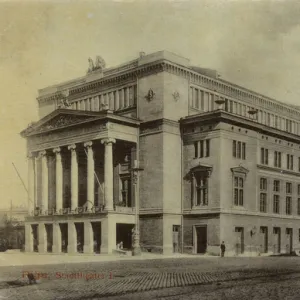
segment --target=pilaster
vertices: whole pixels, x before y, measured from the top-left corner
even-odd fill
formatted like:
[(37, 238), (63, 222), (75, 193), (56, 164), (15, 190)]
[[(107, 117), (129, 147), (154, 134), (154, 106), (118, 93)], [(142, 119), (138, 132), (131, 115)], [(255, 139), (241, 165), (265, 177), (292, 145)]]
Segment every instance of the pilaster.
[(46, 253), (47, 251), (47, 237), (45, 225), (44, 223), (40, 223), (38, 226), (38, 252), (41, 253)]
[(53, 253), (61, 253), (62, 247), (62, 239), (61, 230), (59, 224), (60, 223), (53, 223)]
[(88, 221), (85, 221), (84, 224), (84, 253), (85, 253), (89, 254), (94, 253), (94, 237), (93, 232), (92, 223)]
[(68, 222), (68, 248), (67, 250), (69, 254), (76, 253), (77, 253), (77, 235), (76, 231), (75, 224), (74, 222)]

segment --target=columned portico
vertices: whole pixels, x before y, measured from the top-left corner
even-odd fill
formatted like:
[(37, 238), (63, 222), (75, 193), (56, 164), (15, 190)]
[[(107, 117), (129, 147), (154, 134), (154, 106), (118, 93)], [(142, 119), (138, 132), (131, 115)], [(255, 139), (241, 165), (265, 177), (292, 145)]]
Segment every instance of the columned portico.
[(92, 146), (93, 143), (91, 141), (89, 142), (84, 143), (84, 147), (86, 148), (87, 154), (87, 209), (90, 210), (94, 205), (94, 160), (94, 156)]
[(42, 203), (41, 208), (44, 213), (47, 209), (48, 211), (48, 164), (47, 155), (46, 151), (42, 151), (41, 150), (40, 155), (42, 162)]
[(113, 210), (113, 151), (112, 147), (116, 140), (111, 138), (107, 138), (102, 140), (101, 139), (101, 143), (105, 145), (105, 154), (104, 161), (105, 159), (104, 168), (104, 176), (105, 188), (104, 192), (105, 196), (105, 206), (106, 210)]
[(60, 212), (59, 211), (63, 208), (63, 171), (61, 153), (61, 149), (58, 147), (53, 150), (56, 156), (56, 211)]
[(78, 162), (77, 158), (76, 145), (74, 144), (69, 146), (68, 147), (68, 148), (71, 152), (71, 210), (74, 211), (78, 205)]

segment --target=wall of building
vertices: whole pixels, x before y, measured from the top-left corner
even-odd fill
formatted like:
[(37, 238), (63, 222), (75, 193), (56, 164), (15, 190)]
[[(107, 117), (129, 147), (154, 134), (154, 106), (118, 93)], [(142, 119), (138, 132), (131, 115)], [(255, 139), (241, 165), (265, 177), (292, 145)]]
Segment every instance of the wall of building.
[[(164, 102), (163, 104), (164, 96), (164, 73), (158, 73), (156, 74), (150, 75), (139, 79), (138, 84), (138, 93), (137, 97), (138, 105), (138, 117), (143, 121), (148, 121), (163, 118), (163, 112)], [(153, 99), (147, 99), (147, 96), (150, 89), (155, 93)]]
[(189, 88), (188, 79), (166, 72), (163, 72), (163, 85), (164, 83), (163, 90), (163, 117), (172, 120), (177, 121), (181, 118), (188, 115), (188, 92)]
[[(216, 131), (212, 131), (214, 125), (205, 125), (201, 127), (203, 131), (192, 135), (188, 138), (184, 144), (183, 157), (183, 175), (184, 179), (183, 181), (184, 197), (183, 195), (184, 203), (184, 209), (191, 209), (192, 205), (192, 196), (191, 191), (192, 187), (190, 179), (187, 175), (190, 172), (191, 168), (201, 164), (213, 167), (209, 180), (208, 187), (208, 206), (202, 208), (207, 209), (215, 209), (220, 207), (220, 168), (221, 166), (220, 161), (220, 157), (224, 155), (221, 151), (220, 134)], [(209, 157), (195, 158), (195, 153), (194, 142), (199, 141), (204, 139), (210, 139), (210, 153)]]
[(140, 137), (140, 164), (144, 169), (140, 178), (140, 210), (146, 209), (157, 208), (163, 209), (163, 170), (164, 166), (163, 159), (163, 150), (162, 146), (163, 142), (163, 133), (158, 133), (154, 134), (145, 135)]
[(207, 225), (207, 253), (215, 255), (219, 255), (220, 239), (220, 220), (218, 216), (205, 217), (198, 215), (193, 216), (185, 216), (183, 219), (183, 249), (184, 253), (196, 253), (195, 236), (195, 226), (200, 225)]
[[(263, 216), (252, 216), (241, 214), (242, 215), (226, 214), (222, 214), (220, 218), (220, 240), (224, 241), (226, 245), (226, 253), (230, 256), (240, 254), (239, 250), (240, 248), (236, 245), (239, 243), (237, 234), (234, 229), (237, 227), (243, 228), (244, 232), (244, 247), (245, 255), (256, 255), (263, 252), (263, 240), (262, 235), (260, 232), (260, 227), (263, 226), (268, 228), (268, 254), (276, 253), (276, 238), (273, 232), (273, 227), (279, 227), (281, 230), (281, 253), (288, 253), (287, 246), (289, 244), (286, 232), (287, 228), (293, 228), (293, 238), (292, 249), (300, 248), (299, 237), (300, 224), (298, 220), (290, 218)], [(252, 230), (252, 236), (250, 235)]]
[[(239, 209), (253, 211), (257, 210), (256, 190), (258, 186), (256, 173), (257, 171), (257, 134), (250, 130), (236, 126), (231, 126), (233, 125), (223, 123), (219, 125), (221, 132), (221, 147), (222, 151), (221, 156), (220, 166), (221, 194), (221, 204), (223, 209)], [(246, 175), (244, 183), (244, 203), (243, 207), (234, 207), (233, 180), (233, 175), (231, 168), (239, 167), (240, 165), (249, 171)], [(240, 159), (233, 156), (233, 140), (242, 142), (246, 144), (246, 155), (245, 159)]]
[(161, 216), (140, 216), (140, 244), (143, 250), (147, 250), (153, 252), (163, 253), (163, 240), (164, 236), (163, 221), (163, 217)]

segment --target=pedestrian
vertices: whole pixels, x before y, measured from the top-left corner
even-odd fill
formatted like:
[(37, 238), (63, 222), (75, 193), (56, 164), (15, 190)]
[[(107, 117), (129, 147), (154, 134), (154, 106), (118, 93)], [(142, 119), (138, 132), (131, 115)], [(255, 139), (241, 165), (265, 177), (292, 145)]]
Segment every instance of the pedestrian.
[(225, 252), (226, 248), (224, 241), (222, 241), (222, 243), (220, 247), (221, 249), (221, 257), (224, 257)]

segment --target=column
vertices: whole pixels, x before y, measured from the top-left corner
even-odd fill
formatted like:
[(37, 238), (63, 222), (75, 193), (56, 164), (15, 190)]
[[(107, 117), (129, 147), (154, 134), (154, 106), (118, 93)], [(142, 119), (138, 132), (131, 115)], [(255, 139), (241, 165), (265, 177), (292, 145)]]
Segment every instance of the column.
[(67, 248), (68, 253), (76, 253), (77, 251), (77, 235), (76, 231), (75, 224), (74, 222), (69, 222), (68, 225), (68, 250)]
[(62, 247), (62, 239), (61, 230), (59, 224), (60, 223), (53, 223), (53, 253), (61, 253)]
[(69, 146), (68, 147), (68, 148), (71, 152), (71, 209), (72, 211), (76, 209), (78, 206), (78, 162), (77, 158), (76, 145), (74, 144)]
[(87, 207), (89, 211), (93, 206), (94, 204), (94, 161), (92, 145), (92, 141), (88, 142), (83, 144), (87, 151), (87, 197)]
[(120, 92), (119, 99), (119, 106), (120, 108), (124, 108), (124, 104), (125, 106), (124, 102), (125, 101), (124, 99), (125, 97), (124, 92), (124, 88), (123, 88), (118, 92)]
[(119, 97), (119, 93), (118, 89), (115, 93), (115, 97), (114, 100), (115, 102), (114, 109), (117, 110), (120, 108)]
[(129, 87), (127, 87), (126, 90), (126, 94), (124, 104), (125, 107), (128, 107), (129, 105), (129, 99), (130, 95), (129, 90), (130, 92)]
[(105, 209), (108, 210), (113, 210), (113, 153), (112, 144), (116, 142), (116, 140), (111, 138), (108, 138), (101, 140), (101, 143), (105, 145), (105, 149), (104, 176), (104, 183), (105, 187), (104, 191), (105, 199)]
[(84, 250), (83, 248), (84, 253), (88, 253), (89, 254), (94, 253), (94, 236), (93, 232), (92, 223), (88, 221), (84, 222)]
[(107, 215), (107, 217), (102, 221), (101, 222), (101, 244), (100, 253), (108, 253), (108, 254), (112, 253), (112, 249), (116, 249), (116, 223), (115, 219), (113, 215)]
[(41, 253), (46, 253), (47, 251), (47, 237), (45, 225), (44, 223), (40, 223), (39, 225), (38, 223), (38, 252)]
[(32, 154), (33, 153), (29, 153), (28, 158), (28, 214), (30, 215), (32, 214), (34, 209), (35, 209), (35, 185), (35, 159)]
[(31, 224), (25, 224), (25, 252), (33, 252), (33, 237)]
[(44, 213), (47, 209), (48, 211), (48, 166), (47, 155), (46, 151), (41, 151), (40, 154), (42, 161), (42, 203), (41, 208)]
[(56, 211), (59, 212), (63, 207), (63, 170), (61, 154), (61, 150), (58, 146), (58, 148), (53, 149), (54, 154), (55, 152), (56, 158)]

